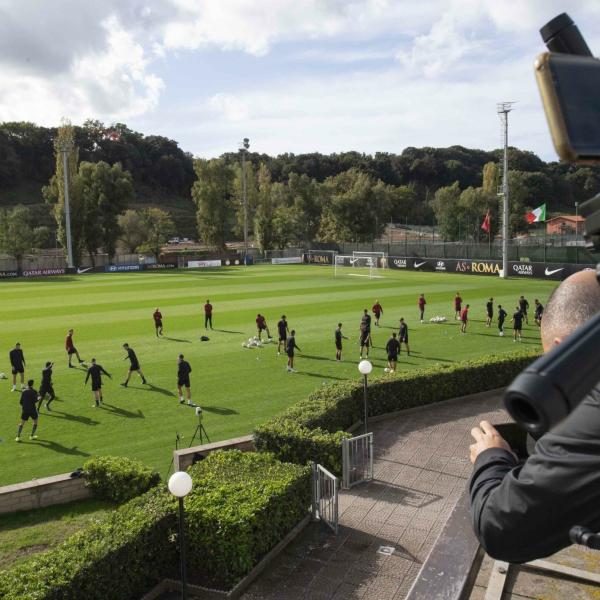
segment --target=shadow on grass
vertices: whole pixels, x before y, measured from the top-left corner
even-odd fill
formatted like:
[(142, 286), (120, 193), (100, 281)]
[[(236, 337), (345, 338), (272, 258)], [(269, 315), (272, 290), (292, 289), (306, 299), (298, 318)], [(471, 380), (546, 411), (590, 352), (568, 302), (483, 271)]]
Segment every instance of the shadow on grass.
[(87, 457), (92, 456), (88, 453), (77, 449), (77, 445), (70, 448), (56, 442), (40, 438), (36, 440), (26, 441), (22, 441), (21, 444), (25, 444), (38, 445), (50, 450), (63, 454), (76, 456), (80, 456)]
[(190, 341), (192, 340), (175, 338), (167, 336), (163, 336), (162, 340), (163, 339), (180, 343), (193, 343)]
[(202, 409), (207, 412), (214, 413), (220, 415), (227, 415), (240, 414), (235, 410), (230, 408), (214, 406), (202, 405)]
[(327, 375), (323, 374), (315, 373), (304, 371), (297, 371), (296, 375), (301, 375), (319, 378), (323, 380), (336, 380), (345, 381), (349, 378), (338, 377), (327, 374)]
[(159, 393), (168, 397), (177, 397), (175, 393), (167, 389), (156, 386), (150, 383), (146, 383), (144, 387), (128, 385), (127, 388), (130, 389), (146, 391), (152, 392)]
[(243, 335), (246, 333), (242, 331), (227, 330), (225, 329), (219, 329), (216, 328), (211, 330), (213, 331), (231, 334), (238, 334)]
[(51, 412), (41, 412), (40, 415), (44, 415), (44, 417), (49, 417), (63, 419), (70, 421), (75, 422), (86, 425), (93, 426), (98, 425), (100, 421), (96, 421), (88, 417), (79, 415), (73, 415), (69, 413), (64, 412), (53, 409)]
[(49, 522), (53, 522), (65, 517), (71, 518), (75, 516), (80, 516), (106, 509), (107, 510), (115, 508), (115, 504), (109, 501), (92, 498), (85, 500), (80, 500), (73, 502), (43, 508), (39, 508), (1, 516), (0, 519), (0, 527), (3, 531), (7, 531), (24, 527), (30, 527), (39, 524)]
[(319, 356), (304, 354), (300, 353), (300, 355), (304, 358), (314, 360), (335, 362), (337, 361), (333, 358), (328, 358), (323, 356)]
[(110, 412), (114, 413), (119, 416), (127, 418), (145, 418), (141, 410), (139, 410), (136, 412), (129, 411), (125, 409), (103, 402), (102, 401), (101, 407), (106, 409)]

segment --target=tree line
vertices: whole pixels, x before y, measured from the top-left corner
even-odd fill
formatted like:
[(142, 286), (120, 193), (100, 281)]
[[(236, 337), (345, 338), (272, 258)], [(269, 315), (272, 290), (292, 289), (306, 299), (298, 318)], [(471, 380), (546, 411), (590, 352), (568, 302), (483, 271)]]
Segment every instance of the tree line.
[[(195, 218), (199, 241), (215, 248), (223, 248), (227, 242), (242, 239), (244, 219), (240, 152), (230, 152), (212, 160), (194, 159), (172, 140), (159, 136), (145, 136), (121, 124), (107, 126), (91, 119), (78, 127), (44, 128), (31, 123), (0, 123), (0, 206), (5, 206), (0, 217), (0, 249), (15, 256), (48, 243), (54, 237), (65, 246), (62, 160), (57, 144), (67, 142), (72, 148), (69, 153), (73, 247), (76, 258), (87, 252), (92, 257), (101, 249), (112, 257), (119, 247), (128, 252), (149, 251), (157, 254), (163, 242)], [(479, 225), (489, 211), (492, 237), (497, 233), (500, 219), (498, 195), (500, 150), (486, 151), (453, 146), (448, 148), (406, 148), (401, 154), (385, 153), (284, 154), (277, 156), (248, 152), (246, 156), (246, 178), (250, 235), (262, 250), (312, 242), (370, 241), (380, 236), (388, 222), (435, 226), (446, 240), (486, 238)], [(525, 212), (545, 202), (551, 212), (573, 212), (575, 205), (600, 192), (600, 169), (543, 161), (534, 154), (511, 147), (509, 154), (511, 201), (511, 234), (526, 231)], [(39, 214), (11, 202), (16, 187), (23, 182), (35, 183), (52, 219), (44, 227), (39, 223)], [(167, 210), (153, 206), (147, 195), (158, 190), (169, 200)], [(179, 221), (175, 224), (174, 215), (179, 210)]]

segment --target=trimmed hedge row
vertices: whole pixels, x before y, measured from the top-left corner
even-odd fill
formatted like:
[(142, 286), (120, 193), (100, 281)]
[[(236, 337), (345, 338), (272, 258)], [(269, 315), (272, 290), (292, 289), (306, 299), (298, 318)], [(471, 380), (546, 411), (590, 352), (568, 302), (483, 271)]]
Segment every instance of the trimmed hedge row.
[[(186, 499), (188, 564), (190, 581), (228, 589), (242, 577), (303, 518), (310, 503), (310, 468), (294, 464), (281, 464), (273, 455), (229, 451), (212, 453), (190, 470), (194, 483), (193, 490)], [(26, 561), (0, 574), (0, 598), (14, 600), (26, 598), (32, 600), (118, 600), (137, 599), (166, 576), (178, 577), (177, 504), (163, 484), (134, 499), (69, 538), (54, 549)]]
[[(363, 417), (363, 389), (361, 381), (336, 383), (319, 389), (284, 412), (254, 429), (256, 449), (273, 453), (282, 460), (304, 464), (315, 461), (321, 464), (334, 473), (341, 474), (341, 439), (352, 436), (344, 431)], [(492, 355), (481, 359), (458, 362), (381, 377), (370, 380), (368, 392), (368, 416), (375, 416), (424, 405), (456, 397), (505, 386), (538, 356), (540, 352), (532, 350), (497, 356)]]
[(83, 464), (83, 472), (86, 478), (87, 485), (91, 488), (95, 496), (119, 503), (129, 500), (149, 490), (160, 482), (160, 475), (140, 462), (124, 457), (103, 456), (91, 458)]
[(7, 600), (82, 600), (107, 600), (136, 599), (160, 581), (165, 573), (175, 569), (177, 562), (176, 545), (168, 542), (177, 527), (175, 502), (168, 499), (163, 485), (129, 502), (73, 535), (55, 548), (17, 565), (11, 569), (0, 573), (0, 598)]
[(230, 450), (210, 454), (207, 460), (193, 466), (189, 471), (195, 481), (193, 490), (186, 500), (186, 507), (189, 544), (188, 562), (191, 573), (205, 585), (229, 589), (255, 566), (260, 559), (287, 535), (306, 515), (311, 502), (311, 468), (299, 465), (279, 462), (270, 454)]

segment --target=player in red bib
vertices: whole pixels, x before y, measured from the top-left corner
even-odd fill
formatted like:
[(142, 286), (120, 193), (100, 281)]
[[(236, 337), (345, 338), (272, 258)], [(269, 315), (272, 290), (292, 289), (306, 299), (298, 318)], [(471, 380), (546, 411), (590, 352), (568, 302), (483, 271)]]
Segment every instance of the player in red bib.
[(420, 322), (423, 323), (424, 321), (424, 316), (426, 301), (423, 293), (421, 293), (418, 300), (418, 304), (420, 313)]
[(157, 307), (154, 313), (153, 312), (153, 317), (155, 326), (156, 336), (158, 337), (163, 335), (163, 330), (162, 315), (158, 308)]
[(461, 326), (461, 333), (466, 333), (466, 330), (468, 322), (468, 318), (469, 304), (467, 304), (462, 310), (460, 314)]
[(383, 313), (383, 309), (378, 300), (376, 300), (375, 303), (372, 308), (372, 311), (375, 317), (375, 326), (379, 326), (379, 323), (380, 317)]
[(267, 335), (269, 339), (272, 339), (266, 321), (265, 317), (260, 314), (257, 315), (256, 322), (258, 333), (258, 338), (260, 342), (261, 338), (262, 331), (266, 331)]
[(455, 320), (459, 320), (460, 318), (461, 311), (462, 307), (462, 297), (461, 297), (459, 292), (457, 290), (454, 300)]
[(75, 354), (78, 360), (79, 364), (85, 363), (81, 358), (73, 342), (73, 336), (74, 330), (69, 328), (66, 338), (65, 343), (65, 348), (67, 352), (68, 356), (68, 368), (75, 368), (72, 364), (72, 355)]
[(213, 309), (212, 305), (209, 300), (208, 298), (204, 306), (205, 320), (205, 329), (208, 329), (209, 324), (211, 330), (213, 329), (212, 322), (212, 309)]

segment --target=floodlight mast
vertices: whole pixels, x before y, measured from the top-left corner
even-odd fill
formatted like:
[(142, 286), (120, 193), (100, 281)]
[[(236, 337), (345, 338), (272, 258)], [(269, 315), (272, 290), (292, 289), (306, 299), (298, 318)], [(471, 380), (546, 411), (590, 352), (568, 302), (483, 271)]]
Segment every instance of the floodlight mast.
[(246, 154), (250, 146), (249, 138), (243, 138), (242, 145), (240, 149), (242, 162), (242, 194), (244, 214), (244, 265), (247, 265), (248, 245), (248, 217), (247, 194), (246, 165)]
[(70, 207), (69, 184), (70, 186), (69, 166), (68, 155), (73, 148), (72, 142), (65, 140), (59, 140), (57, 144), (57, 150), (62, 153), (63, 167), (64, 195), (65, 225), (67, 249), (67, 261), (69, 269), (74, 267), (73, 260), (71, 230)]
[(502, 123), (503, 141), (504, 151), (503, 156), (502, 187), (497, 193), (503, 197), (502, 242), (502, 278), (508, 278), (508, 251), (509, 229), (509, 195), (508, 172), (508, 114), (513, 108), (514, 102), (502, 102), (497, 104), (497, 112)]

